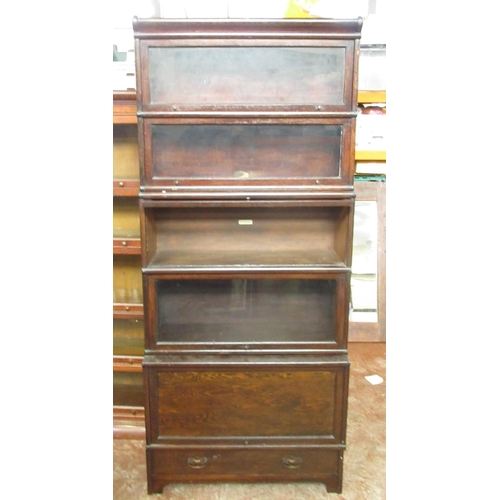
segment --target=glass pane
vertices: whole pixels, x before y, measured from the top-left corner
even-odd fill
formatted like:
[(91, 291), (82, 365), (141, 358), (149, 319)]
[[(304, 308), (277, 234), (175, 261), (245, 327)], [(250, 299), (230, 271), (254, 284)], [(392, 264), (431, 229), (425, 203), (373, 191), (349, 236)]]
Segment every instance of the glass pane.
[(141, 304), (143, 296), (142, 281), (141, 257), (136, 255), (113, 255), (113, 303), (130, 303)]
[(138, 140), (138, 134), (137, 125), (113, 125), (113, 177), (116, 179), (139, 179), (139, 163)]
[(336, 105), (343, 104), (344, 97), (343, 93), (345, 64), (345, 49), (337, 47), (197, 47), (167, 48), (151, 47), (149, 51), (151, 102), (159, 104), (228, 105), (260, 104), (265, 105)]
[(340, 169), (341, 125), (237, 125), (152, 125), (152, 157), (154, 178), (195, 178), (244, 179), (330, 177), (339, 177)]
[(230, 280), (164, 280), (156, 282), (158, 321), (158, 342), (242, 342), (331, 341), (335, 341), (335, 312), (336, 284), (335, 280), (273, 279), (234, 279)]
[(139, 206), (137, 198), (117, 197), (113, 197), (113, 238), (140, 238), (140, 225)]
[(144, 407), (144, 400), (143, 377), (143, 373), (119, 372), (113, 372), (113, 406), (133, 406)]
[(113, 355), (136, 356), (142, 356), (144, 353), (144, 324), (142, 320), (133, 320), (113, 319)]

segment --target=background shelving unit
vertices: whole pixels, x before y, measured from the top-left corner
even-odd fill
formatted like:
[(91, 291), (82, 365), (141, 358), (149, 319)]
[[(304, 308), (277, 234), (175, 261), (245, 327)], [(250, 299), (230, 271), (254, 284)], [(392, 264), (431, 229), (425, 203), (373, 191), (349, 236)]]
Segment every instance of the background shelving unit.
[(139, 294), (127, 293), (127, 287), (132, 283), (137, 292), (142, 286), (140, 280), (140, 264), (141, 244), (139, 226), (139, 157), (137, 136), (136, 91), (113, 92), (113, 208), (113, 233), (114, 287), (113, 318), (114, 327), (113, 358), (114, 392), (113, 412), (115, 437), (136, 437), (143, 438), (145, 434), (145, 425), (142, 369), (143, 351), (143, 320), (144, 314), (142, 300), (138, 301)]
[[(356, 149), (355, 154), (356, 169), (354, 186), (356, 195), (356, 202), (373, 202), (376, 206), (376, 221), (373, 221), (376, 226), (376, 246), (373, 250), (377, 253), (373, 257), (376, 262), (376, 321), (359, 321), (359, 316), (355, 318), (351, 317), (349, 325), (349, 341), (385, 342), (386, 338), (386, 207), (386, 175), (379, 172), (385, 171), (386, 150), (370, 150)], [(371, 105), (386, 105), (386, 91), (381, 90), (367, 91), (360, 91), (358, 93), (358, 104)], [(372, 173), (366, 171), (370, 168), (357, 168), (362, 165), (369, 165), (374, 168)], [(357, 228), (355, 222), (354, 232), (356, 236)]]

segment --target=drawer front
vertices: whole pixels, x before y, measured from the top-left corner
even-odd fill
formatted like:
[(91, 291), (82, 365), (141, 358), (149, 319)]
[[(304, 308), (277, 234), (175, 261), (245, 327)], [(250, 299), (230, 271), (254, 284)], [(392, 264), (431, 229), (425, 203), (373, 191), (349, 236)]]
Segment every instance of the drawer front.
[(355, 56), (354, 41), (339, 40), (335, 41), (264, 41), (241, 40), (236, 43), (229, 40), (191, 41), (174, 42), (163, 40), (141, 40), (140, 51), (142, 102), (144, 111), (241, 110), (279, 109), (288, 110), (335, 110), (344, 111), (350, 109), (352, 96), (352, 75)]
[(166, 442), (173, 440), (196, 441), (199, 437), (214, 440), (221, 438), (240, 442), (267, 437), (284, 441), (290, 438), (320, 438), (333, 444), (342, 444), (345, 440), (345, 419), (346, 415), (348, 363), (325, 368), (311, 369), (298, 369), (292, 365), (275, 370), (262, 367), (258, 369), (243, 365), (240, 369), (188, 367), (184, 369), (145, 368), (149, 387), (148, 391), (151, 409), (151, 426), (153, 442)]
[(235, 476), (245, 477), (258, 475), (261, 482), (269, 478), (281, 478), (285, 481), (289, 479), (306, 478), (310, 479), (330, 477), (340, 470), (342, 450), (323, 448), (304, 448), (288, 447), (278, 448), (270, 447), (253, 449), (249, 447), (241, 448), (193, 448), (188, 450), (180, 449), (147, 449), (148, 464), (153, 475), (167, 478), (172, 477), (179, 481), (195, 479), (197, 477), (222, 476), (228, 479)]
[(353, 147), (352, 134), (355, 118), (308, 119), (297, 119), (284, 122), (270, 119), (202, 118), (195, 120), (188, 118), (168, 119), (145, 118), (142, 139), (144, 147), (144, 185), (146, 189), (165, 188), (168, 194), (177, 194), (189, 188), (222, 187), (254, 188), (258, 186), (283, 186), (315, 189), (352, 184), (353, 168)]

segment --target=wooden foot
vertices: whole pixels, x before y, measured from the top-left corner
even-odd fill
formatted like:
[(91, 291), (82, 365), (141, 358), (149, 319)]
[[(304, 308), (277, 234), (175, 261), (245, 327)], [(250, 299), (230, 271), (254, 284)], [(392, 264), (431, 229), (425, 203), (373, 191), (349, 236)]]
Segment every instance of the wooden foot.
[(154, 494), (161, 494), (165, 485), (165, 482), (160, 480), (152, 480), (148, 481), (148, 486), (147, 490), (149, 495)]
[(337, 476), (333, 476), (333, 477), (326, 481), (325, 482), (326, 489), (328, 493), (341, 493), (342, 491), (342, 485), (340, 484)]

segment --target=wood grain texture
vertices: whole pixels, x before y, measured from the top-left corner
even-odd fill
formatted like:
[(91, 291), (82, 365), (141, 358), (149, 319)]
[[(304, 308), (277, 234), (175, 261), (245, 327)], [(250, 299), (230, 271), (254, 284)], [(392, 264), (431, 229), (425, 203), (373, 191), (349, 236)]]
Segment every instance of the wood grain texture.
[(336, 382), (334, 372), (238, 372), (191, 372), (171, 373), (158, 373), (158, 416), (160, 437), (171, 436), (259, 436), (333, 435), (333, 390)]
[[(347, 448), (343, 455), (344, 468), (342, 493), (338, 495), (328, 494), (324, 485), (312, 479), (307, 482), (295, 482), (288, 479), (273, 483), (268, 480), (260, 483), (255, 477), (253, 482), (249, 481), (245, 483), (237, 477), (231, 482), (217, 482), (208, 478), (203, 482), (179, 482), (174, 476), (170, 482), (158, 480), (159, 490), (163, 489), (163, 494), (159, 498), (201, 500), (215, 499), (226, 500), (288, 500), (292, 499), (309, 500), (386, 500), (386, 382), (385, 343), (354, 342), (349, 344), (349, 357), (351, 361), (349, 396), (349, 408), (347, 426)], [(145, 439), (115, 439), (113, 445), (114, 450), (113, 471), (113, 487), (116, 497), (122, 500), (148, 500), (147, 483)], [(383, 383), (375, 386), (368, 383), (364, 377), (373, 374), (378, 374), (384, 379)], [(208, 448), (200, 443), (195, 449), (206, 453)]]
[[(151, 465), (151, 479), (149, 493), (161, 492), (165, 483), (176, 481), (202, 482), (215, 481), (262, 481), (275, 482), (316, 480), (326, 483), (329, 491), (340, 491), (340, 477), (342, 473), (342, 451), (334, 448), (314, 448), (308, 449), (287, 447), (279, 448), (266, 447), (262, 448), (247, 447), (241, 448), (195, 448), (187, 450), (181, 450), (147, 447), (147, 457)], [(286, 465), (299, 464), (291, 467)]]

